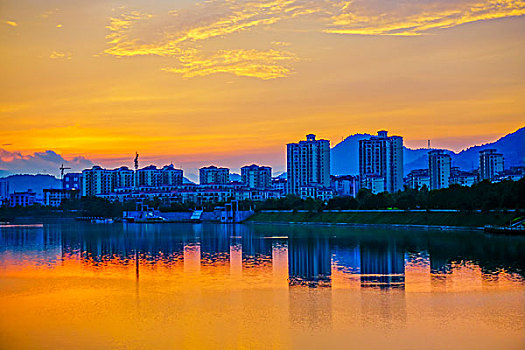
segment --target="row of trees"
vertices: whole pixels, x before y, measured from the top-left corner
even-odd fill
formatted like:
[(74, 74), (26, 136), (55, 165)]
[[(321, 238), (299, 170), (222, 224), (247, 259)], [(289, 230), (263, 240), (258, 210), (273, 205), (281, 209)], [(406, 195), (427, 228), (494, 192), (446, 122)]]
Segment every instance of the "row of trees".
[(484, 181), (469, 187), (464, 187), (457, 185), (453, 185), (445, 189), (429, 191), (425, 186), (421, 190), (407, 189), (394, 193), (386, 193), (372, 194), (370, 190), (361, 189), (355, 198), (351, 197), (336, 197), (325, 203), (318, 200), (309, 199), (303, 200), (295, 196), (288, 196), (280, 199), (270, 200), (257, 205), (257, 209), (274, 210), (336, 210), (381, 209), (395, 208), (402, 209), (448, 209), (471, 210), (512, 209), (525, 209), (525, 179), (518, 181), (506, 181), (498, 183), (492, 183), (488, 181)]

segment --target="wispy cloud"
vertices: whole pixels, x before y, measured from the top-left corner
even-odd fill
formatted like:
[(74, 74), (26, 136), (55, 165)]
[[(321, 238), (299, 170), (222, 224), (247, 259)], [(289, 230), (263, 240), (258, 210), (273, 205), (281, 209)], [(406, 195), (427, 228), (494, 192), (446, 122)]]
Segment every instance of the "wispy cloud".
[(4, 23), (12, 27), (17, 27), (18, 25), (18, 23), (14, 21), (6, 20), (5, 21), (1, 21)]
[(394, 6), (390, 5), (386, 6), (377, 1), (368, 1), (359, 0), (347, 2), (338, 13), (331, 17), (329, 27), (325, 32), (330, 33), (368, 35), (389, 35), (412, 36), (421, 35), (427, 33), (431, 30), (449, 28), (463, 24), (486, 20), (508, 17), (520, 16), (525, 14), (525, 1), (519, 0), (444, 1), (440, 2), (417, 1), (413, 0), (396, 2)]
[[(292, 53), (275, 49), (227, 48), (227, 41), (221, 50), (211, 49), (208, 42), (225, 39), (240, 32), (269, 27), (284, 21), (312, 15), (317, 32), (362, 35), (393, 35), (412, 36), (425, 34), (432, 30), (447, 28), (478, 21), (506, 17), (525, 15), (525, 0), (444, 0), (439, 2), (427, 0), (406, 0), (402, 1), (368, 0), (335, 1), (323, 0), (209, 0), (184, 10), (173, 11), (163, 14), (153, 14), (135, 11), (112, 17), (107, 27), (110, 33), (106, 36), (108, 48), (102, 53), (116, 57), (155, 56), (171, 58), (175, 61), (171, 67), (164, 67), (164, 71), (180, 74), (186, 78), (221, 73), (260, 78), (265, 80), (289, 76), (293, 71), (292, 64), (299, 59)], [(268, 46), (289, 46), (287, 42), (273, 41)]]
[(64, 52), (54, 51), (49, 55), (49, 58), (54, 59), (64, 59), (71, 60), (72, 58), (72, 54), (68, 52)]
[(221, 50), (211, 55), (200, 54), (196, 51), (189, 51), (186, 55), (179, 57), (181, 68), (164, 68), (163, 70), (174, 73), (182, 74), (183, 77), (188, 78), (199, 76), (203, 76), (215, 73), (230, 73), (239, 76), (253, 77), (265, 80), (288, 76), (293, 72), (288, 63), (296, 61), (297, 57), (292, 53), (274, 50), (247, 50), (240, 49), (236, 50)]

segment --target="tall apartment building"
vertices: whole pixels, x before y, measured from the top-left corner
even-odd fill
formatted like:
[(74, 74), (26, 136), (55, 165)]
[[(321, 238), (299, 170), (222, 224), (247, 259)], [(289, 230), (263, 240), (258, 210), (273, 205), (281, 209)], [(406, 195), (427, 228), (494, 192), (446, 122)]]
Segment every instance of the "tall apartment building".
[(449, 187), (450, 183), (451, 171), (451, 156), (442, 150), (433, 150), (428, 153), (429, 163), (430, 189), (432, 190), (441, 189)]
[(172, 163), (163, 167), (161, 171), (162, 173), (162, 185), (173, 186), (182, 186), (183, 182), (183, 170), (181, 169), (175, 169)]
[(92, 196), (104, 194), (107, 194), (113, 191), (114, 187), (114, 172), (111, 170), (104, 169), (99, 166), (94, 166), (90, 169), (86, 169), (82, 171), (82, 196)]
[(330, 142), (327, 140), (316, 140), (316, 135), (310, 134), (306, 136), (306, 141), (301, 141), (298, 143), (291, 143), (287, 145), (287, 194), (301, 195), (301, 187), (316, 186), (329, 188), (330, 184)]
[(124, 166), (117, 169), (113, 170), (113, 189), (116, 188), (129, 188), (134, 186), (134, 181), (135, 175), (134, 171)]
[[(396, 192), (403, 189), (403, 138), (399, 136), (388, 136), (388, 131), (379, 131), (377, 136), (373, 136), (369, 139), (359, 141), (359, 163), (361, 187), (370, 189), (373, 193), (382, 190), (390, 192)], [(383, 181), (383, 187), (378, 183)]]
[[(172, 186), (181, 186), (183, 183), (183, 170), (179, 169), (175, 169), (173, 165), (167, 165), (160, 169), (153, 165), (137, 170), (135, 174), (135, 185), (138, 187), (149, 187)], [(126, 185), (121, 187), (127, 187)]]
[(137, 187), (156, 187), (162, 185), (162, 173), (160, 169), (153, 165), (152, 165), (139, 169), (135, 172), (135, 183)]
[(241, 182), (246, 186), (250, 188), (256, 188), (261, 189), (270, 188), (272, 183), (272, 168), (267, 166), (260, 166), (253, 164), (249, 166), (245, 166), (241, 168)]
[(210, 166), (208, 167), (204, 167), (199, 169), (199, 181), (201, 185), (210, 184), (226, 184), (230, 182), (229, 175), (229, 168), (219, 168), (215, 166)]
[(504, 168), (504, 161), (503, 154), (497, 153), (497, 149), (487, 149), (479, 152), (479, 172), (480, 180), (488, 180), (493, 181), (496, 177), (498, 173), (503, 172)]

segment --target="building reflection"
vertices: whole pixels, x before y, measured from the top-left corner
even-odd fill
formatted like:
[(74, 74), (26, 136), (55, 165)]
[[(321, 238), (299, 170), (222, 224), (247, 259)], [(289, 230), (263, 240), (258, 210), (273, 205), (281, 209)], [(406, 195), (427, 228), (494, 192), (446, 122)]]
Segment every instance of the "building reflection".
[(331, 286), (331, 256), (328, 236), (324, 235), (291, 235), (288, 240), (288, 252), (289, 282), (290, 286), (299, 285), (305, 285), (310, 287), (327, 286)]
[(24, 261), (39, 260), (51, 266), (69, 258), (79, 259), (80, 265), (103, 268), (109, 264), (137, 267), (137, 279), (140, 265), (163, 266), (189, 273), (213, 272), (223, 266), (220, 273), (236, 279), (260, 277), (262, 271), (272, 285), (320, 287), (354, 288), (399, 289), (408, 292), (425, 292), (437, 290), (473, 290), (495, 286), (506, 286), (523, 280), (525, 240), (517, 237), (497, 237), (469, 234), (438, 234), (419, 232), (362, 233), (358, 231), (348, 234), (348, 229), (320, 227), (316, 228), (233, 225), (94, 225), (72, 222), (65, 224), (47, 224), (42, 227), (0, 228), (0, 262), (11, 256), (24, 255)]

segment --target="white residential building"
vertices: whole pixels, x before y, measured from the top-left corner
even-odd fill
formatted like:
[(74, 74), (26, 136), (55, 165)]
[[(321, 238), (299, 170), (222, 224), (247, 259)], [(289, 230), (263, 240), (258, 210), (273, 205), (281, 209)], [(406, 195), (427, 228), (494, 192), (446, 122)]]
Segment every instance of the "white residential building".
[(199, 170), (199, 181), (201, 185), (212, 184), (226, 184), (230, 182), (229, 175), (229, 168), (219, 168), (215, 166), (210, 166), (208, 167), (204, 167)]
[(429, 163), (430, 189), (433, 190), (439, 189), (448, 188), (450, 184), (451, 170), (451, 156), (442, 150), (433, 150), (428, 153)]
[(301, 196), (301, 187), (305, 187), (318, 185), (327, 188), (330, 186), (330, 142), (327, 140), (316, 140), (316, 135), (310, 134), (306, 136), (306, 141), (301, 141), (298, 143), (291, 143), (287, 145), (287, 193)]
[(252, 165), (243, 167), (241, 169), (241, 182), (246, 186), (250, 188), (254, 188), (261, 189), (270, 188), (272, 181), (272, 171), (271, 167), (264, 166), (260, 166), (253, 164)]
[(377, 136), (373, 136), (369, 139), (359, 141), (359, 159), (361, 184), (363, 188), (368, 188), (374, 191), (371, 186), (375, 186), (377, 192), (381, 186), (377, 183), (381, 177), (384, 184), (384, 191), (392, 192), (396, 192), (403, 189), (403, 138), (399, 136), (388, 136), (387, 131), (379, 131)]
[(489, 180), (491, 181), (495, 180), (498, 174), (504, 171), (504, 161), (503, 154), (497, 153), (497, 149), (487, 149), (479, 152), (479, 172), (480, 180)]

